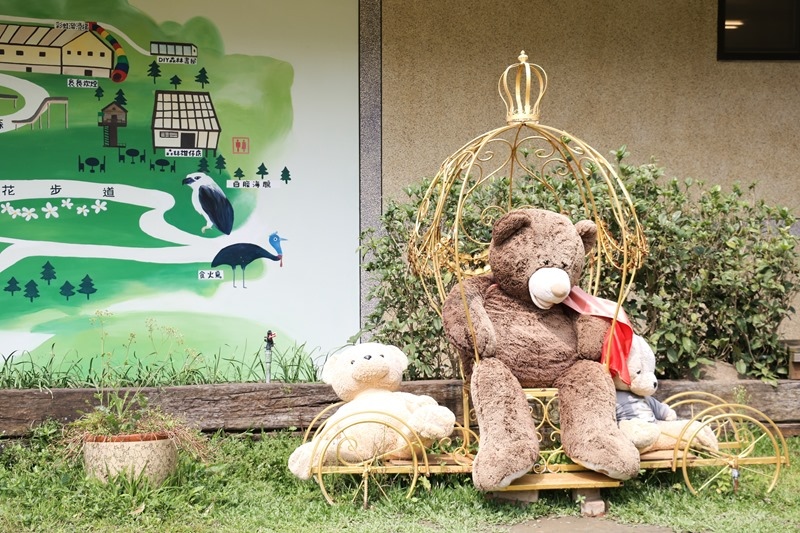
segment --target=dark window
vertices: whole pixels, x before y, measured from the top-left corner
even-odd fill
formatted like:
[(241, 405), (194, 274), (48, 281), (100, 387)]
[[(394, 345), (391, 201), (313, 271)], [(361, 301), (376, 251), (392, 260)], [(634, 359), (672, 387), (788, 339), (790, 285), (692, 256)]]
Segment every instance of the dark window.
[(67, 50), (67, 55), (71, 55), (72, 53), (72, 51), (71, 50)]
[(4, 55), (5, 54), (5, 50), (4, 49), (0, 49), (0, 55)]
[(47, 54), (43, 51), (40, 51), (39, 53), (39, 57), (45, 57), (46, 55)]
[(800, 60), (800, 0), (719, 0), (717, 29), (718, 39), (717, 58), (721, 60), (772, 60), (777, 59)]
[(23, 55), (23, 51), (21, 50), (17, 50), (16, 53), (17, 56), (21, 56)]
[(87, 54), (89, 56), (93, 56), (93, 51), (88, 51)]
[(80, 55), (78, 56), (82, 55), (82, 51), (78, 50), (77, 53), (77, 55)]
[(100, 52), (100, 57), (105, 57), (106, 53), (104, 52)]

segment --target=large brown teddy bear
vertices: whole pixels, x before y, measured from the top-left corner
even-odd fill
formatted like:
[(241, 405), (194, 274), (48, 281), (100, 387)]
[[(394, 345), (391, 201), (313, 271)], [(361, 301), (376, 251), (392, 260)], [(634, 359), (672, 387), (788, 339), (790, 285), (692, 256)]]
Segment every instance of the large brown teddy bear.
[[(550, 211), (535, 209), (520, 209), (509, 212), (494, 224), (489, 252), (490, 273), (467, 279), (463, 286), (469, 312), (467, 317), (461, 288), (457, 285), (448, 296), (443, 307), (444, 326), (448, 337), (460, 353), (470, 388), (480, 433), (479, 450), (473, 465), (473, 483), (481, 491), (500, 489), (528, 472), (538, 459), (539, 445), (523, 388), (556, 387), (559, 391), (561, 439), (565, 451), (572, 460), (588, 468), (618, 479), (629, 479), (638, 473), (639, 453), (615, 422), (615, 388), (611, 377), (600, 361), (604, 339), (610, 327), (610, 320), (574, 311), (562, 303), (579, 282), (585, 258), (596, 242), (597, 226), (587, 219), (574, 224), (566, 217)], [(475, 346), (467, 320), (474, 328), (479, 363), (475, 364)]]

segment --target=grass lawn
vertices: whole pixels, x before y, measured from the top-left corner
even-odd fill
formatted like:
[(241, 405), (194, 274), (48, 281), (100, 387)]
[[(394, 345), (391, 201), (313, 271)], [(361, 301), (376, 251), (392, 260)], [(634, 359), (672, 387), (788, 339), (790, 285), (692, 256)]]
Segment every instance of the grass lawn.
[[(482, 532), (509, 531), (514, 524), (550, 515), (579, 515), (578, 504), (571, 502), (567, 491), (543, 492), (538, 502), (525, 506), (489, 500), (473, 488), (469, 476), (445, 475), (430, 478), (430, 487), (419, 486), (411, 499), (405, 499), (404, 478), (397, 481), (383, 498), (366, 510), (351, 504), (328, 505), (314, 482), (297, 480), (287, 469), (287, 457), (301, 440), (288, 432), (279, 433), (212, 437), (218, 455), (209, 464), (199, 464), (182, 457), (178, 472), (158, 489), (120, 479), (106, 485), (85, 479), (81, 465), (64, 463), (56, 444), (57, 425), (45, 425), (31, 441), (2, 441), (0, 452), (0, 531), (117, 531), (224, 532), (258, 531), (301, 532), (313, 531), (384, 532)], [(637, 523), (667, 526), (677, 531), (760, 532), (796, 531), (800, 526), (800, 506), (795, 505), (800, 488), (800, 477), (796, 467), (786, 469), (773, 493), (745, 498), (735, 494), (714, 494), (699, 498), (688, 492), (679, 474), (649, 472), (617, 489), (610, 489), (603, 494), (610, 506), (606, 518), (622, 523)], [(800, 461), (800, 437), (788, 439), (793, 463)]]

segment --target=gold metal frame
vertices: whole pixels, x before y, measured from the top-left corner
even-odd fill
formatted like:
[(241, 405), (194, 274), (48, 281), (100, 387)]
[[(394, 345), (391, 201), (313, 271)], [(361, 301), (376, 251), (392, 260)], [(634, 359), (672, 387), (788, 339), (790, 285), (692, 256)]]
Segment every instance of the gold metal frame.
[[(509, 66), (499, 80), (498, 91), (506, 106), (506, 125), (488, 132), (472, 140), (444, 161), (422, 199), (409, 242), (408, 260), (422, 282), (432, 307), (440, 314), (442, 303), (453, 286), (460, 286), (470, 332), (474, 337), (474, 330), (468, 310), (462, 284), (465, 279), (488, 272), (488, 248), (492, 223), (510, 210), (529, 206), (517, 205), (519, 188), (535, 186), (539, 189), (538, 198), (566, 215), (568, 207), (559, 193), (559, 182), (572, 179), (577, 186), (583, 208), (580, 216), (593, 220), (598, 228), (597, 246), (589, 264), (589, 292), (597, 294), (606, 268), (616, 269), (622, 276), (617, 298), (620, 306), (637, 271), (649, 250), (632, 199), (610, 163), (591, 146), (565, 131), (539, 124), (540, 104), (547, 86), (547, 75), (540, 66), (529, 63), (523, 50), (519, 57), (519, 63)], [(507, 188), (502, 198), (484, 198), (486, 188), (499, 183)]]

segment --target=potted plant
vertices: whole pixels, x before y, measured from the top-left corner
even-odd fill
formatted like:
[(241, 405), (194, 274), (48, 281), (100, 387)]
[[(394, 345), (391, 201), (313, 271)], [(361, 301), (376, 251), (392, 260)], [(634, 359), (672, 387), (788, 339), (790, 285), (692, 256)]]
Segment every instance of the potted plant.
[(146, 397), (140, 392), (101, 392), (95, 394), (100, 403), (90, 411), (65, 426), (64, 433), (68, 455), (75, 458), (82, 456), (87, 473), (105, 482), (111, 477), (123, 473), (135, 479), (145, 476), (154, 485), (159, 485), (177, 468), (177, 453), (180, 448), (194, 457), (203, 460), (208, 459), (209, 451), (207, 438), (181, 418), (164, 412), (161, 408), (149, 406)]

